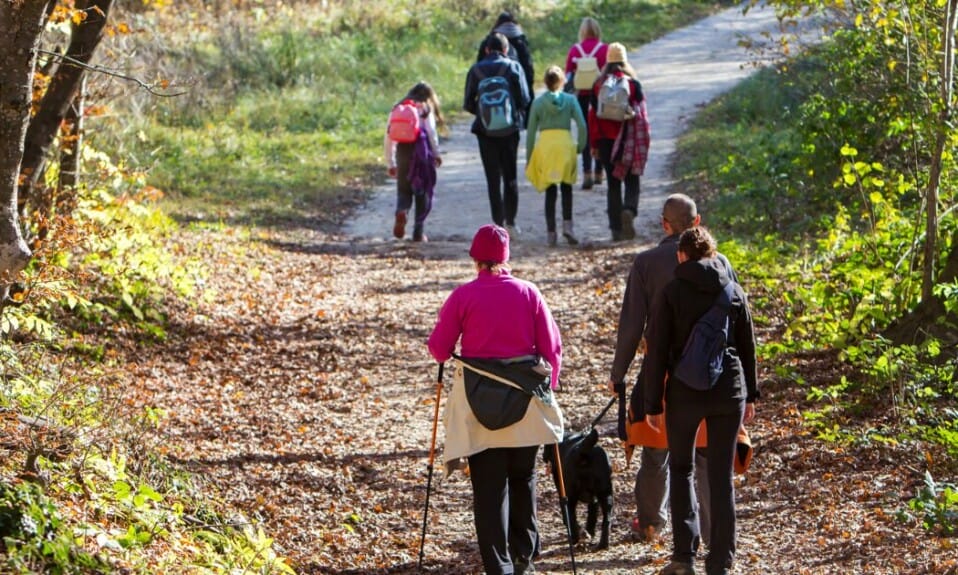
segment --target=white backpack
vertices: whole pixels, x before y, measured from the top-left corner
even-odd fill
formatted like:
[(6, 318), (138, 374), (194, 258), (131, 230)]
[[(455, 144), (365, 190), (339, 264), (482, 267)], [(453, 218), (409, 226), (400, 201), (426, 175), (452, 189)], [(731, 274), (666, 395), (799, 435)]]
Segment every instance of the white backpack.
[(573, 78), (573, 87), (577, 90), (591, 90), (600, 73), (597, 61), (595, 54), (602, 45), (599, 41), (588, 55), (585, 53), (580, 43), (575, 45), (581, 56), (575, 60), (576, 64), (576, 68)]
[(633, 117), (635, 113), (631, 105), (630, 99), (631, 95), (628, 76), (617, 76), (609, 73), (604, 79), (599, 89), (596, 113), (598, 118), (622, 122)]

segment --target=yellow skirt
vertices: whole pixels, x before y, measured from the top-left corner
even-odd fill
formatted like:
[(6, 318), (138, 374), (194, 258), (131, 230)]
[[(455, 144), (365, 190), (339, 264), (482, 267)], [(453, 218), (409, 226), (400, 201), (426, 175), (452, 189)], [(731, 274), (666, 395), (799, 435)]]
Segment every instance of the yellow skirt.
[(531, 157), (527, 161), (525, 173), (527, 178), (538, 191), (543, 192), (549, 185), (562, 183), (573, 184), (577, 181), (577, 166), (578, 154), (570, 131), (562, 129), (551, 129), (540, 132)]

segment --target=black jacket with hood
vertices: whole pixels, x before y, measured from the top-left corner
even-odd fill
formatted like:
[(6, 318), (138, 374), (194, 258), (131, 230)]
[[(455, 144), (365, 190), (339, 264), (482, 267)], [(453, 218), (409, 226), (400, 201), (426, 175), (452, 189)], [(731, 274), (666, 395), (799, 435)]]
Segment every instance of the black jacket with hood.
[(719, 292), (731, 281), (725, 264), (718, 258), (708, 258), (680, 263), (674, 270), (674, 277), (656, 297), (648, 330), (644, 402), (647, 415), (663, 413), (663, 399), (669, 402), (714, 402), (745, 399), (749, 403), (759, 398), (752, 318), (744, 291), (736, 284), (732, 300), (731, 317), (734, 321), (730, 346), (732, 359), (727, 356), (722, 375), (715, 387), (707, 391), (693, 390), (677, 380), (665, 381), (681, 354), (694, 324), (713, 304)]

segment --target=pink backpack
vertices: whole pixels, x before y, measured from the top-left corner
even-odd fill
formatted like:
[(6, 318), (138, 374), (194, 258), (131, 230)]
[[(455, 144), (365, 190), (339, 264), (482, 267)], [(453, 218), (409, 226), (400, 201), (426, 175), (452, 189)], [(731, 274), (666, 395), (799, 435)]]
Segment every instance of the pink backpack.
[(390, 114), (388, 124), (388, 135), (394, 142), (401, 143), (413, 143), (418, 139), (421, 128), (421, 122), (420, 109), (416, 102), (410, 99), (407, 99), (394, 106)]

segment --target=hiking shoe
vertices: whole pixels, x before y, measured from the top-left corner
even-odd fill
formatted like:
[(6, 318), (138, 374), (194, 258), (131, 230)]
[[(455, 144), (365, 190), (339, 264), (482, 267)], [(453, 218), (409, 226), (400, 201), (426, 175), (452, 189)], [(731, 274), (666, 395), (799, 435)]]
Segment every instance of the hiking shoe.
[(405, 211), (397, 211), (395, 215), (395, 219), (394, 223), (393, 232), (394, 237), (398, 239), (402, 239), (405, 234), (405, 228), (407, 220), (407, 215)]
[(635, 238), (635, 230), (633, 222), (636, 213), (629, 209), (623, 209), (621, 212), (622, 234), (622, 238), (626, 240), (631, 240)]
[(553, 231), (551, 232), (547, 232), (547, 242), (548, 246), (553, 247), (557, 245), (557, 233)]
[(603, 182), (603, 171), (601, 170), (596, 170), (593, 174), (593, 180), (596, 186), (597, 185), (601, 185)]
[(563, 223), (563, 235), (566, 241), (571, 245), (578, 245), (579, 241), (574, 234), (574, 228), (572, 220), (564, 220)]
[(510, 223), (512, 224), (507, 223), (504, 227), (505, 227), (509, 234), (510, 240), (516, 239), (521, 234), (521, 230), (519, 226), (514, 223)]
[(674, 561), (671, 561), (658, 575), (695, 575), (693, 564)]
[(588, 190), (592, 189), (594, 184), (593, 179), (590, 173), (586, 173), (583, 180), (582, 187), (583, 190)]
[(611, 238), (612, 242), (618, 242), (622, 240), (622, 232), (619, 230), (612, 230), (611, 233)]
[(427, 242), (428, 238), (423, 231), (422, 226), (417, 225), (414, 229), (412, 238), (414, 242)]

